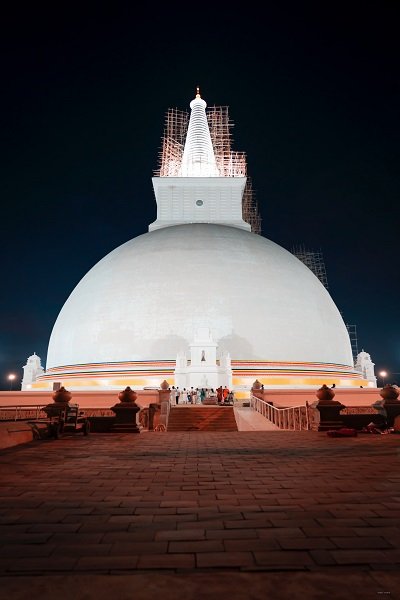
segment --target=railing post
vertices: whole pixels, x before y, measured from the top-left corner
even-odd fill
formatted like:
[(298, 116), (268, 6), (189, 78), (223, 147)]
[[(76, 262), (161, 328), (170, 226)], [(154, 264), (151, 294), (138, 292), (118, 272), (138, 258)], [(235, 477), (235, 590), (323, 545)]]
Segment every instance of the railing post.
[(307, 400), (306, 403), (306, 426), (308, 431), (310, 428), (309, 410), (309, 404)]
[(319, 412), (320, 416), (318, 428), (318, 431), (326, 431), (332, 429), (339, 429), (343, 426), (343, 422), (341, 418), (340, 412), (345, 406), (338, 401), (333, 400), (335, 393), (332, 388), (328, 388), (325, 384), (317, 390), (316, 395), (318, 399), (316, 406)]

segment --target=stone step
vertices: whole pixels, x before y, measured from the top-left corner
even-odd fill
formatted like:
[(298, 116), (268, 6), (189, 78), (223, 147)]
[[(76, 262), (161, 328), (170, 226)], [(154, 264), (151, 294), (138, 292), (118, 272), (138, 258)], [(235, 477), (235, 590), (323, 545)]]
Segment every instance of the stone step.
[(115, 433), (140, 433), (140, 430), (138, 426), (133, 424), (114, 424), (112, 427), (112, 432)]
[(202, 431), (237, 431), (237, 426), (232, 407), (216, 407), (212, 406), (206, 407), (196, 407), (190, 406), (171, 410), (169, 414), (168, 431), (191, 431), (195, 430)]

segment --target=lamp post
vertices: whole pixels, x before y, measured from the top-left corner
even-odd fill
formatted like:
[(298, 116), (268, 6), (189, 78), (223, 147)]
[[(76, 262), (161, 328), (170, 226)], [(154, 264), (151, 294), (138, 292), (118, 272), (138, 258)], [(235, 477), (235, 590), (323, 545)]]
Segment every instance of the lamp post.
[(385, 379), (387, 376), (387, 372), (383, 370), (379, 372), (379, 375), (382, 379), (382, 387), (386, 386), (385, 385)]
[(383, 370), (379, 372), (379, 375), (382, 379), (383, 384), (382, 386), (383, 388), (385, 384), (385, 380), (388, 375), (400, 375), (400, 372), (392, 372), (388, 373), (388, 372)]
[(10, 391), (12, 391), (13, 385), (14, 380), (16, 379), (16, 375), (11, 373), (11, 374), (8, 375), (8, 379), (10, 383)]

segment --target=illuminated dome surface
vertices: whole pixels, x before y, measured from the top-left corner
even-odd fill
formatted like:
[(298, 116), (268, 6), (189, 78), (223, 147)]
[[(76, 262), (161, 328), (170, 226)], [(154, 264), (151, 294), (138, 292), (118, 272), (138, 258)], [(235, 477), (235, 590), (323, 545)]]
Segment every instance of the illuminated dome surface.
[(348, 332), (339, 312), (326, 289), (305, 265), (286, 250), (267, 239), (238, 228), (214, 224), (184, 224), (157, 229), (133, 239), (114, 250), (93, 267), (75, 288), (62, 309), (53, 329), (48, 350), (47, 369), (66, 365), (126, 361), (175, 360), (177, 353), (186, 350), (198, 328), (208, 326), (221, 351), (228, 351), (233, 360), (239, 360), (331, 363), (352, 366), (353, 362)]

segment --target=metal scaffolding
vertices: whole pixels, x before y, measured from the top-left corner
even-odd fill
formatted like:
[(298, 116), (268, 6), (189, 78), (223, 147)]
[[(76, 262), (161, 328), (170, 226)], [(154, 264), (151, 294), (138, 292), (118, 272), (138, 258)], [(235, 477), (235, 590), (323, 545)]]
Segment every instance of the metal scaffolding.
[[(323, 256), (321, 251), (316, 252), (306, 249), (304, 245), (299, 245), (292, 248), (291, 252), (309, 268), (318, 278), (327, 290), (328, 288), (328, 284), (326, 270)], [(356, 360), (358, 353), (358, 345), (356, 325), (346, 323), (342, 313), (341, 314), (345, 323), (349, 336), (352, 351), (353, 359)]]
[(313, 251), (308, 249), (303, 245), (300, 245), (292, 247), (291, 252), (294, 255), (306, 265), (319, 279), (326, 289), (328, 289), (328, 283), (324, 260), (323, 256), (321, 251)]
[(252, 186), (252, 180), (248, 176), (243, 196), (242, 206), (243, 212), (243, 220), (251, 225), (251, 231), (259, 236), (261, 233), (261, 218), (258, 207), (258, 204), (255, 197), (255, 193)]
[(234, 125), (229, 118), (228, 106), (212, 106), (207, 108), (207, 118), (217, 166), (220, 176), (225, 177), (245, 177), (247, 169), (246, 156), (244, 152), (235, 152), (231, 150), (233, 140), (231, 131)]
[[(221, 177), (247, 177), (247, 168), (246, 154), (242, 152), (232, 151), (233, 138), (232, 134), (233, 122), (229, 119), (228, 106), (210, 106), (206, 111), (217, 168)], [(166, 114), (164, 131), (162, 139), (162, 145), (159, 155), (159, 167), (154, 173), (156, 177), (176, 177), (181, 176), (180, 170), (189, 121), (189, 113), (175, 108), (169, 108)], [(248, 177), (243, 196), (242, 203), (243, 220), (251, 225), (252, 233), (261, 234), (261, 219), (251, 180)]]
[(162, 147), (159, 156), (159, 169), (155, 172), (155, 176), (160, 177), (175, 177), (179, 175), (179, 170), (181, 166), (185, 139), (186, 137), (189, 119), (188, 112), (179, 110), (176, 108), (171, 108), (166, 112), (164, 131), (162, 139)]
[(353, 359), (356, 360), (358, 353), (358, 347), (357, 332), (356, 325), (345, 323), (348, 331), (352, 350)]

